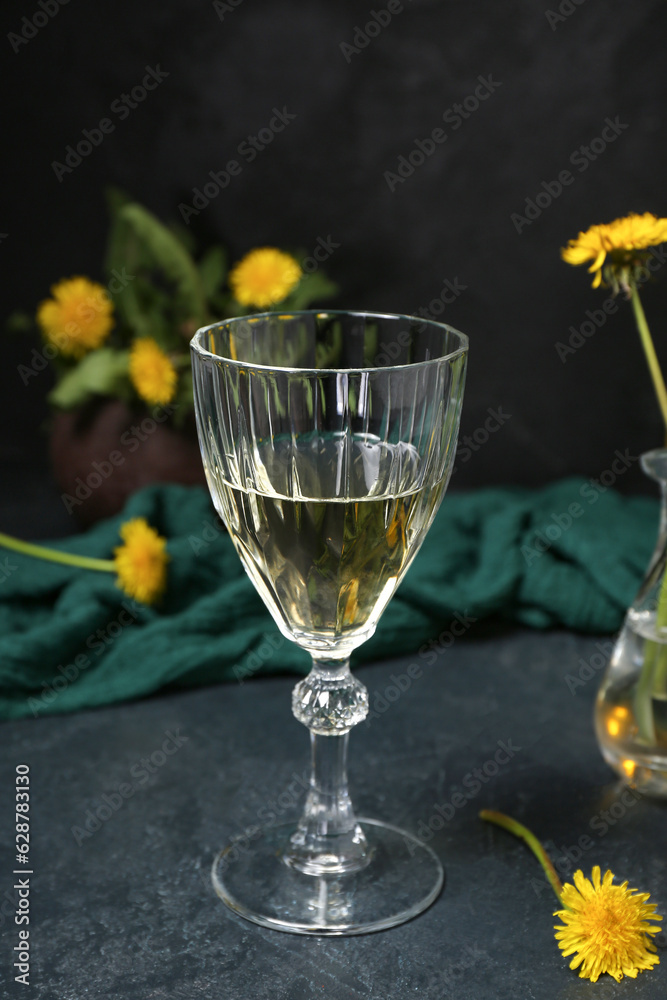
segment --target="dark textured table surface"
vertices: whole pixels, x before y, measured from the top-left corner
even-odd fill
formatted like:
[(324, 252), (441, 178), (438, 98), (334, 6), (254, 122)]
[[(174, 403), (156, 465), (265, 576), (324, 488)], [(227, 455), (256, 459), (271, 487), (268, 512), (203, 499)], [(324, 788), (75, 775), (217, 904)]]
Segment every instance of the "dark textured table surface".
[[(371, 935), (329, 939), (295, 936), (261, 928), (232, 915), (213, 893), (209, 875), (212, 858), (225, 839), (252, 825), (264, 803), (280, 813), (279, 794), (307, 768), (308, 734), (289, 714), (290, 678), (262, 680), (177, 693), (101, 710), (4, 724), (0, 728), (2, 827), (2, 995), (77, 1000), (87, 997), (190, 998), (200, 997), (353, 1000), (358, 997), (576, 1000), (580, 997), (663, 999), (667, 992), (667, 953), (664, 934), (658, 940), (664, 964), (619, 986), (606, 976), (594, 987), (570, 971), (553, 938), (555, 901), (534, 858), (519, 841), (477, 819), (478, 809), (492, 807), (514, 814), (546, 841), (567, 875), (581, 842), (586, 873), (597, 863), (650, 894), (662, 914), (667, 913), (666, 807), (622, 792), (598, 753), (590, 721), (597, 676), (572, 693), (565, 678), (595, 653), (595, 640), (560, 634), (519, 633), (459, 641), (430, 666), (416, 657), (424, 672), (393, 702), (392, 675), (404, 674), (410, 659), (359, 669), (378, 717), (357, 727), (351, 737), (350, 783), (358, 813), (394, 821), (429, 841), (447, 868), (445, 891), (431, 908), (407, 925)], [(13, 853), (9, 849), (16, 764), (29, 764), (31, 782), (30, 987), (15, 983), (7, 973), (16, 939)], [(455, 791), (475, 791), (474, 768), (486, 779), (462, 808), (450, 805)], [(506, 763), (493, 762), (500, 741), (512, 750)], [(118, 794), (121, 785), (133, 789), (128, 799)]]

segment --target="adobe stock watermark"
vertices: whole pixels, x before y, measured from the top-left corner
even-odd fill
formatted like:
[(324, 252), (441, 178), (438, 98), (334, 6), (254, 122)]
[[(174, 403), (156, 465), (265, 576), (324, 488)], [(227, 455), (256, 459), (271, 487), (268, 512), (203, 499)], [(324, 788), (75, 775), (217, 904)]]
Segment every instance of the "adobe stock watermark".
[(396, 702), (402, 694), (409, 690), (414, 680), (423, 677), (423, 669), (417, 662), (411, 662), (404, 673), (390, 675), (390, 683), (384, 687), (383, 691), (375, 690), (369, 697), (369, 711), (364, 720), (366, 726), (370, 725), (372, 719), (378, 718), (388, 710), (391, 704)]
[(325, 262), (331, 257), (335, 250), (339, 249), (341, 244), (334, 241), (330, 233), (326, 238), (318, 236), (315, 245), (310, 254), (301, 260), (301, 268), (306, 273), (313, 273)]
[[(113, 449), (104, 460), (92, 462), (91, 470), (84, 478), (76, 476), (74, 493), (61, 493), (61, 499), (67, 512), (71, 514), (74, 508), (82, 505), (92, 494), (97, 489), (114, 474), (115, 470), (125, 464), (126, 456), (120, 449)], [(122, 448), (130, 454), (134, 453), (177, 408), (179, 404), (154, 406), (150, 416), (144, 418), (137, 424), (122, 433), (119, 440)]]
[[(604, 326), (609, 316), (615, 314), (618, 310), (618, 297), (611, 296), (604, 301), (600, 309), (592, 310), (586, 310), (586, 318), (577, 329), (573, 324), (569, 328), (570, 336), (566, 344), (558, 340), (554, 346), (560, 360), (564, 365), (570, 356), (574, 354)], [(637, 269), (636, 276), (637, 285), (640, 286), (646, 283), (650, 277), (661, 269), (667, 260), (667, 251), (660, 246), (648, 248), (649, 254), (645, 265)]]
[(454, 279), (444, 279), (440, 294), (429, 302), (427, 306), (420, 306), (411, 314), (428, 320), (433, 320), (442, 314), (447, 306), (453, 304), (463, 292), (467, 290), (468, 286), (462, 283), (457, 275)]
[[(59, 183), (88, 157), (96, 147), (100, 146), (106, 136), (114, 132), (117, 124), (110, 117), (104, 116), (93, 129), (82, 129), (82, 139), (77, 141), (76, 146), (70, 144), (65, 149), (64, 162), (52, 160), (51, 167)], [(116, 116), (119, 122), (125, 120), (133, 110), (146, 100), (148, 94), (156, 89), (171, 73), (161, 70), (159, 63), (155, 67), (145, 66), (145, 74), (140, 84), (135, 85), (129, 93), (123, 93), (110, 104), (110, 113)]]
[[(7, 921), (11, 926), (15, 926), (15, 919), (17, 915), (17, 909), (16, 892), (13, 887), (5, 890), (0, 897), (0, 929), (2, 929)], [(33, 874), (30, 880), (30, 887), (33, 891), (38, 885), (42, 886), (44, 876)]]
[[(449, 794), (443, 802), (434, 805), (432, 814), (427, 821), (420, 820), (416, 833), (417, 838), (423, 843), (430, 841), (437, 832), (453, 819), (457, 812), (478, 796), (483, 787), (500, 773), (501, 768), (506, 767), (523, 748), (513, 744), (512, 738), (496, 741), (497, 750), (481, 766), (473, 768), (464, 775), (459, 786), (450, 785)], [(410, 843), (406, 838), (406, 847)]]
[[(241, 684), (258, 671), (271, 659), (275, 651), (282, 647), (285, 640), (281, 633), (271, 633), (267, 632), (262, 635), (260, 644), (232, 667), (232, 673), (235, 679)], [(194, 554), (198, 556), (202, 550), (207, 550), (211, 544), (227, 534), (224, 522), (217, 516), (215, 520), (207, 518), (202, 522), (202, 530), (198, 535), (188, 535), (188, 542)]]
[[(363, 722), (366, 726), (370, 725), (372, 720), (379, 718), (411, 688), (413, 682), (423, 677), (423, 669), (420, 663), (413, 661), (408, 666), (405, 672), (390, 675), (390, 683), (369, 693), (369, 710)], [(478, 619), (470, 615), (456, 612), (448, 626), (437, 637), (422, 645), (418, 652), (419, 659), (429, 666), (435, 664), (440, 654), (453, 645), (457, 638), (461, 638)]]
[[(612, 829), (643, 799), (643, 795), (635, 788), (626, 786), (619, 794), (616, 800), (607, 808), (600, 810), (591, 817), (588, 824), (589, 831), (597, 835), (598, 841), (586, 832), (578, 836), (575, 843), (567, 845), (562, 844), (559, 849), (553, 841), (545, 841), (544, 845), (557, 871), (562, 878), (567, 878), (578, 868), (582, 867), (582, 857), (591, 851), (608, 832)], [(540, 878), (533, 876), (530, 880), (531, 886), (538, 897), (546, 889), (552, 892), (552, 888), (545, 874)]]
[(230, 159), (222, 170), (209, 171), (208, 178), (201, 187), (192, 188), (193, 196), (191, 204), (180, 202), (178, 208), (183, 222), (188, 226), (192, 217), (196, 217), (229, 186), (233, 177), (239, 176), (242, 172), (245, 164), (250, 164), (272, 143), (277, 135), (284, 131), (287, 126), (297, 118), (296, 114), (288, 111), (286, 106), (272, 108), (272, 116), (267, 125), (259, 129), (256, 134), (247, 136), (237, 147), (237, 153), (244, 163), (236, 159)]
[[(33, 348), (31, 354), (32, 361), (30, 365), (19, 364), (16, 369), (23, 384), (27, 385), (32, 377), (37, 375), (48, 367), (48, 363), (69, 346), (72, 339), (76, 341), (81, 332), (80, 324), (75, 320), (69, 320), (62, 329), (52, 334), (52, 341), (43, 345), (41, 349)], [(105, 289), (101, 289), (99, 293), (89, 296), (77, 305), (77, 318), (83, 322), (88, 322), (102, 311), (108, 309), (109, 293), (117, 294), (135, 279), (135, 275), (128, 275), (124, 267), (120, 271), (113, 269), (111, 278)]]
[(233, 13), (235, 9), (239, 7), (245, 0), (226, 0), (226, 3), (221, 0), (213, 0), (212, 6), (221, 22), (224, 21), (224, 17), (228, 14)]
[(147, 756), (142, 758), (130, 768), (131, 782), (122, 782), (115, 791), (100, 795), (100, 803), (94, 810), (90, 808), (85, 812), (81, 825), (73, 825), (70, 832), (79, 847), (96, 832), (142, 787), (149, 781), (150, 777), (166, 764), (167, 760), (174, 755), (190, 739), (177, 728), (175, 733), (168, 729), (164, 734), (165, 738), (160, 747)]
[(209, 548), (212, 543), (222, 536), (226, 535), (226, 529), (222, 520), (217, 515), (215, 521), (209, 518), (203, 519), (201, 532), (196, 535), (192, 534), (188, 536), (188, 542), (194, 554), (198, 556), (201, 551)]
[[(573, 184), (576, 178), (569, 169), (562, 169), (555, 180), (541, 181), (541, 190), (536, 193), (534, 197), (525, 199), (523, 214), (517, 212), (511, 213), (510, 220), (519, 236), (525, 228), (531, 225), (561, 196), (565, 188)], [(629, 123), (622, 123), (617, 115), (614, 119), (606, 118), (600, 135), (592, 139), (588, 145), (581, 145), (569, 155), (569, 163), (581, 173), (585, 172), (629, 126)]]
[[(595, 840), (587, 834), (580, 834), (575, 844), (557, 846), (553, 840), (544, 841), (543, 845), (561, 878), (566, 878), (572, 875), (573, 871), (580, 867), (581, 860), (585, 853), (589, 852), (595, 845)], [(538, 897), (546, 889), (553, 892), (553, 888), (544, 872), (542, 879), (535, 876), (530, 877), (530, 884)]]
[(244, 828), (243, 832), (233, 837), (229, 847), (223, 856), (217, 861), (217, 869), (219, 873), (223, 873), (242, 856), (249, 851), (252, 843), (263, 835), (264, 831), (271, 828), (288, 812), (292, 811), (304, 794), (310, 790), (310, 771), (306, 770), (300, 775), (293, 771), (291, 784), (274, 799), (270, 799), (258, 809), (256, 815), (261, 824), (252, 824)]
[(92, 665), (95, 657), (99, 657), (124, 631), (128, 627), (134, 624), (144, 613), (144, 608), (136, 601), (126, 598), (121, 603), (121, 611), (103, 627), (97, 629), (86, 637), (82, 644), (94, 657), (82, 652), (73, 657), (71, 662), (57, 665), (55, 674), (49, 682), (42, 682), (42, 693), (37, 697), (31, 696), (28, 700), (28, 706), (36, 718), (43, 709), (52, 705), (64, 690), (77, 681), (83, 671)]
[(241, 684), (260, 669), (264, 664), (270, 660), (277, 649), (281, 648), (285, 641), (281, 633), (263, 633), (261, 644), (255, 649), (244, 657), (239, 663), (234, 664), (232, 671), (234, 678)]
[(38, 0), (37, 9), (30, 17), (24, 16), (21, 20), (21, 28), (19, 32), (9, 32), (7, 38), (11, 47), (16, 54), (20, 52), (22, 47), (27, 44), (38, 34), (39, 30), (46, 26), (59, 12), (61, 7), (67, 5), (71, 0)]
[(384, 28), (388, 27), (394, 16), (402, 13), (405, 8), (402, 0), (391, 0), (379, 10), (369, 10), (369, 21), (362, 26), (356, 24), (352, 38), (352, 43), (342, 42), (339, 45), (340, 50), (347, 63), (351, 63), (353, 55), (358, 55), (369, 45), (371, 41), (379, 35)]
[(592, 678), (596, 676), (606, 668), (614, 649), (614, 644), (610, 641), (595, 643), (596, 651), (587, 659), (580, 657), (578, 661), (578, 671), (576, 676), (569, 673), (565, 675), (564, 680), (572, 694), (576, 696), (578, 688), (584, 687)]
[(422, 645), (419, 650), (419, 656), (424, 659), (425, 663), (430, 666), (435, 664), (440, 654), (452, 646), (455, 641), (463, 636), (478, 619), (466, 613), (455, 612), (453, 617), (448, 626), (437, 637)]
[[(457, 299), (468, 287), (460, 282), (458, 276), (452, 280), (448, 278), (444, 280), (439, 296), (430, 301), (428, 307), (421, 306), (414, 310), (412, 316), (421, 318), (428, 321), (443, 313), (447, 305), (453, 304)], [(374, 359), (374, 367), (383, 367), (393, 365), (405, 350), (413, 343), (414, 335), (414, 329), (403, 329), (389, 341), (381, 341), (379, 345), (380, 349)], [(425, 329), (425, 324), (412, 324), (420, 330)]]
[(552, 31), (556, 31), (559, 25), (567, 20), (586, 0), (562, 0), (557, 11), (549, 9), (545, 11), (545, 16), (550, 26)]
[(487, 408), (487, 416), (482, 425), (478, 426), (471, 434), (466, 434), (459, 440), (456, 453), (456, 464), (452, 472), (452, 476), (457, 472), (460, 465), (469, 461), (473, 454), (477, 452), (487, 443), (491, 436), (498, 432), (513, 416), (503, 411), (502, 404), (495, 408)]
[(12, 563), (9, 556), (0, 557), (0, 585), (8, 580), (18, 568), (17, 564)]
[[(438, 126), (424, 139), (418, 138), (413, 141), (413, 148), (406, 154), (399, 154), (395, 171), (387, 170), (382, 174), (392, 194), (398, 185), (403, 183), (437, 151), (448, 139), (447, 131)], [(464, 98), (463, 103), (456, 103), (442, 113), (442, 120), (451, 126), (451, 132), (456, 131), (503, 83), (494, 79), (491, 73), (487, 76), (478, 76), (478, 83), (473, 92)]]
[(565, 511), (551, 512), (550, 521), (544, 529), (535, 529), (534, 534), (535, 540), (530, 544), (521, 545), (521, 553), (527, 566), (546, 553), (576, 521), (584, 515), (588, 509), (598, 501), (602, 495), (640, 459), (626, 448), (622, 453), (618, 448), (610, 467), (599, 474), (597, 478), (591, 478), (579, 488), (578, 495), (587, 503), (587, 507), (576, 501), (571, 502)]

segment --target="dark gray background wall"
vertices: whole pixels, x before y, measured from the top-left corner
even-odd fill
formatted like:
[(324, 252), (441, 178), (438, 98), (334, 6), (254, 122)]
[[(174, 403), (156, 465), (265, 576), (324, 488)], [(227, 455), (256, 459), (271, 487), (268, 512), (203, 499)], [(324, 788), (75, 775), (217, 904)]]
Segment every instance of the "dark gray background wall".
[[(501, 426), (476, 450), (460, 453), (456, 487), (503, 483), (536, 485), (573, 472), (596, 476), (610, 467), (617, 449), (635, 454), (663, 443), (660, 422), (629, 307), (625, 304), (563, 361), (556, 352), (608, 297), (591, 289), (586, 271), (561, 264), (557, 250), (580, 230), (634, 210), (667, 215), (665, 118), (667, 10), (661, 0), (544, 0), (460, 2), (408, 0), (358, 53), (349, 48), (375, 9), (386, 22), (387, 2), (236, 0), (235, 5), (191, 0), (98, 2), (42, 0), (51, 15), (37, 31), (25, 24), (43, 9), (36, 0), (5, 0), (0, 11), (0, 52), (5, 81), (0, 233), (2, 317), (18, 306), (33, 308), (56, 279), (78, 273), (99, 277), (106, 227), (103, 189), (110, 181), (126, 189), (163, 218), (179, 217), (179, 204), (192, 205), (193, 191), (235, 158), (243, 169), (190, 223), (201, 241), (222, 240), (236, 258), (258, 243), (315, 248), (319, 238), (337, 243), (325, 266), (342, 288), (336, 306), (413, 312), (431, 305), (451, 283), (441, 318), (471, 335), (470, 370), (462, 433), (483, 440), (488, 410), (501, 411)], [(0, 372), (1, 453), (7, 467), (44, 464), (47, 372), (22, 385), (16, 366), (29, 360), (32, 341), (4, 339)], [(667, 363), (667, 282), (663, 266), (643, 298), (663, 361)], [(82, 162), (59, 180), (51, 164), (107, 116), (115, 128)], [(238, 146), (269, 124), (276, 108), (296, 117), (252, 160)], [(447, 137), (402, 183), (386, 177), (438, 127)], [(121, 114), (115, 101), (141, 83), (148, 66), (167, 74), (143, 102)], [(616, 484), (625, 491), (645, 488), (634, 461)], [(470, 109), (481, 77), (488, 83), (477, 108), (457, 118), (456, 103)], [(540, 191), (542, 207), (532, 220), (517, 222)], [(612, 141), (597, 142), (608, 118), (617, 123)], [(565, 169), (573, 179), (560, 193), (553, 183)]]

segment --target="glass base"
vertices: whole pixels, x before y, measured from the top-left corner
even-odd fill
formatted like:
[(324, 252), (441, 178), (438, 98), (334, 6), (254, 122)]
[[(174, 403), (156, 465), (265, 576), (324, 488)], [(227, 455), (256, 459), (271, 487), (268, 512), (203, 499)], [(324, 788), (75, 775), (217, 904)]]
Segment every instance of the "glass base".
[(444, 882), (443, 868), (434, 852), (410, 834), (388, 824), (369, 819), (360, 819), (359, 823), (368, 841), (370, 861), (363, 869), (341, 875), (308, 875), (290, 867), (283, 858), (297, 826), (289, 824), (259, 829), (251, 836), (236, 837), (215, 857), (211, 880), (218, 895), (237, 914), (260, 925), (290, 933), (324, 935), (352, 935), (382, 930), (406, 922), (436, 901)]

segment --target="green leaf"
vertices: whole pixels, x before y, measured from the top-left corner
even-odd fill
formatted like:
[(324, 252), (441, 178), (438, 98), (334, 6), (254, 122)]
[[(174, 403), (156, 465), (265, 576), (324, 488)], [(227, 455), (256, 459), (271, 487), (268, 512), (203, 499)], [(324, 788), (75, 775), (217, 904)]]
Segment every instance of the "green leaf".
[(297, 310), (304, 309), (316, 300), (327, 299), (337, 294), (339, 290), (338, 286), (320, 271), (309, 274), (304, 274), (296, 288), (284, 301), (281, 305), (287, 309)]
[(87, 355), (73, 368), (66, 373), (49, 395), (48, 399), (51, 404), (63, 409), (70, 409), (81, 405), (94, 395), (120, 395), (128, 377), (129, 351), (120, 351), (110, 348), (100, 348)]
[(177, 222), (170, 222), (167, 226), (168, 229), (185, 249), (191, 257), (194, 257), (197, 247), (197, 242), (191, 230), (187, 227)]
[(223, 248), (219, 246), (213, 246), (206, 251), (199, 262), (199, 272), (205, 295), (210, 300), (219, 290), (225, 277), (227, 269), (227, 259)]
[(162, 268), (166, 275), (176, 286), (176, 299), (185, 316), (192, 318), (201, 325), (208, 318), (204, 291), (199, 273), (193, 260), (178, 239), (153, 215), (136, 202), (124, 206), (119, 213), (119, 218), (129, 224), (133, 231), (150, 253), (156, 266)]
[(134, 263), (130, 244), (136, 241), (127, 222), (120, 217), (120, 211), (127, 204), (131, 204), (131, 199), (119, 189), (114, 187), (110, 187), (105, 191), (106, 199), (111, 221), (104, 264), (108, 282), (113, 277), (114, 273), (123, 273), (122, 269), (126, 267), (132, 274)]
[[(116, 213), (113, 217), (107, 247), (105, 263), (109, 292), (119, 316), (120, 326), (128, 326), (137, 336), (146, 335), (140, 300), (136, 286), (140, 275), (150, 264), (143, 247), (128, 223)], [(124, 280), (118, 288), (118, 275), (123, 275)]]
[(113, 297), (114, 304), (118, 310), (125, 326), (129, 327), (135, 337), (146, 337), (154, 335), (150, 316), (147, 311), (145, 301), (142, 300), (142, 279), (147, 286), (146, 281), (137, 276), (117, 293)]

